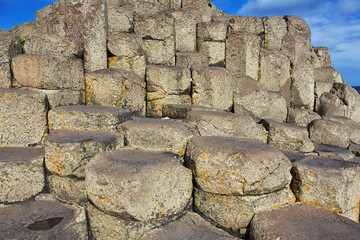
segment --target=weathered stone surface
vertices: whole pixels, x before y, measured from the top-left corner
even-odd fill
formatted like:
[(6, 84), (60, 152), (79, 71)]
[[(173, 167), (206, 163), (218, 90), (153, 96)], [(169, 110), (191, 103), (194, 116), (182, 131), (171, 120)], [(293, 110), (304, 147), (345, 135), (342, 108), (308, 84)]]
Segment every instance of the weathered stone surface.
[(335, 83), (332, 88), (330, 92), (322, 95), (319, 102), (318, 114), (323, 115), (337, 115), (347, 117), (353, 119), (355, 122), (360, 123), (360, 96), (358, 92), (350, 86), (346, 84), (339, 83)]
[(80, 57), (83, 55), (83, 47), (81, 42), (73, 38), (60, 36), (53, 34), (39, 34), (37, 35), (30, 35), (26, 37), (23, 49), (24, 53), (31, 54), (55, 55), (75, 56)]
[(146, 54), (147, 58), (147, 64), (155, 64), (162, 65), (171, 66), (175, 65), (175, 58), (176, 54), (175, 45), (175, 39), (173, 38), (169, 38), (165, 40), (162, 40), (143, 39), (143, 48)]
[(0, 238), (5, 239), (42, 239), (46, 240), (75, 239), (84, 240), (88, 238), (86, 215), (84, 209), (79, 206), (73, 205), (66, 205), (56, 201), (39, 199), (39, 200), (32, 201), (11, 205), (4, 205), (0, 206), (0, 214), (2, 217), (0, 221)]
[(350, 150), (343, 148), (336, 147), (332, 146), (326, 145), (315, 144), (315, 149), (314, 151), (321, 157), (340, 158), (341, 158), (347, 161), (355, 157), (355, 156)]
[(289, 108), (287, 122), (293, 124), (300, 126), (306, 127), (311, 122), (314, 120), (319, 119), (321, 119), (321, 116), (315, 112), (312, 111), (307, 109), (297, 109)]
[(238, 95), (238, 97), (243, 97), (255, 91), (264, 91), (266, 90), (264, 86), (257, 81), (250, 77), (246, 76), (247, 77), (235, 78), (233, 80), (233, 86), (234, 94)]
[(146, 67), (146, 58), (145, 54), (140, 56), (128, 57), (122, 56), (118, 56), (110, 57), (108, 60), (108, 67), (110, 68), (126, 70), (134, 73), (140, 77), (140, 79), (144, 80), (145, 79)]
[(250, 240), (261, 239), (340, 239), (355, 239), (360, 238), (360, 226), (359, 224), (341, 216), (331, 213), (328, 211), (302, 203), (296, 203), (255, 214), (250, 226)]
[(47, 130), (47, 111), (46, 96), (43, 94), (21, 89), (0, 89), (0, 146), (26, 146), (39, 143), (43, 138)]
[(115, 32), (130, 32), (133, 30), (134, 14), (133, 9), (130, 9), (126, 7), (120, 6), (110, 6), (112, 7), (108, 7), (107, 13), (108, 27), (108, 32), (112, 33)]
[(21, 43), (19, 37), (14, 34), (10, 31), (0, 31), (0, 61), (1, 63), (6, 62), (11, 62), (12, 58), (17, 55), (21, 53), (22, 49), (21, 48)]
[(359, 221), (359, 205), (360, 201), (359, 180), (359, 165), (345, 161), (341, 159), (318, 157), (309, 157), (294, 163), (292, 171), (293, 177), (292, 186), (291, 186), (297, 198), (301, 201), (315, 206), (324, 208), (349, 218), (355, 221)]
[(175, 22), (174, 17), (170, 14), (157, 14), (153, 15), (139, 15), (135, 17), (135, 21), (134, 28), (135, 33), (142, 37), (142, 38), (156, 40), (165, 40), (171, 37), (174, 38), (175, 34)]
[(264, 32), (264, 26), (262, 22), (261, 18), (249, 16), (243, 16), (235, 18), (234, 17), (235, 21), (231, 26), (233, 31), (236, 32), (247, 32), (254, 33), (258, 35)]
[(177, 104), (168, 104), (163, 107), (162, 116), (165, 117), (176, 119), (185, 119), (187, 116), (189, 112), (194, 111), (221, 111), (221, 110), (214, 108), (207, 107), (195, 105)]
[[(323, 105), (322, 109), (324, 106), (324, 104), (327, 104), (328, 100), (333, 99), (336, 97), (329, 93), (330, 92), (333, 86), (333, 83), (325, 82), (315, 82), (315, 89), (314, 87), (315, 93), (315, 111), (319, 113), (321, 113), (322, 110), (321, 110), (320, 106)], [(321, 98), (324, 93), (328, 93), (324, 95), (328, 95)], [(338, 100), (334, 100), (337, 102), (340, 104), (340, 101)], [(339, 104), (340, 109), (341, 111), (341, 108)], [(322, 105), (321, 103), (322, 101)]]
[(181, 67), (177, 66), (168, 66), (148, 65), (146, 75), (147, 97), (147, 114), (151, 116), (162, 117), (162, 109), (165, 104), (190, 104), (191, 102), (190, 92), (191, 84), (191, 75), (190, 68)]
[(189, 142), (186, 155), (186, 164), (193, 172), (195, 180), (199, 189), (203, 191), (217, 194), (234, 195), (257, 195), (270, 193), (281, 189), (290, 184), (291, 178), (290, 172), (291, 164), (288, 158), (278, 150), (270, 147), (258, 140), (247, 138), (211, 137), (194, 137)]
[(271, 16), (273, 17), (263, 17), (262, 19), (264, 26), (264, 40), (262, 44), (263, 47), (270, 50), (281, 50), (282, 44), (282, 40), (286, 34), (287, 32), (287, 24), (285, 20), (281, 17), (275, 16)]
[(39, 34), (37, 33), (42, 32), (42, 29), (38, 27), (36, 23), (34, 22), (24, 22), (24, 24), (22, 25), (17, 25), (12, 27), (12, 33), (13, 33), (17, 36), (26, 36), (34, 34)]
[(144, 55), (144, 52), (141, 46), (141, 42), (139, 42), (138, 36), (134, 34), (124, 33), (112, 33), (108, 39), (108, 44), (107, 42), (108, 49), (113, 55), (118, 56), (131, 57), (140, 56)]
[(291, 82), (290, 75), (290, 61), (287, 56), (281, 51), (272, 51), (262, 48), (261, 47), (260, 53), (260, 57), (259, 82), (269, 91), (281, 91), (286, 99), (287, 103), (290, 103), (290, 96), (291, 98), (290, 89)]
[(199, 52), (206, 53), (209, 58), (209, 65), (214, 66), (225, 67), (225, 43), (223, 42), (207, 41), (203, 41), (199, 40), (198, 42), (198, 46)]
[(11, 71), (11, 63), (5, 62), (4, 63), (0, 63), (0, 88), (10, 88), (12, 84), (11, 82), (12, 78)]
[(106, 0), (97, 0), (95, 1), (83, 1), (81, 14), (82, 20), (82, 30), (84, 42), (84, 68), (86, 72), (90, 72), (106, 68), (107, 66), (107, 49), (106, 47), (108, 31), (107, 30), (107, 21)]
[(198, 41), (218, 41), (225, 42), (227, 33), (227, 25), (225, 22), (219, 21), (214, 21), (210, 22), (204, 22), (197, 24), (197, 30), (196, 32)]
[(175, 9), (174, 9), (170, 12), (174, 18), (175, 22), (175, 39), (176, 47), (175, 45), (176, 50), (181, 52), (184, 51), (189, 51), (191, 52), (196, 51), (196, 18), (193, 13), (193, 12), (187, 9), (179, 8)]
[(322, 68), (331, 67), (331, 61), (329, 49), (326, 47), (313, 47), (312, 50), (311, 59), (314, 69), (317, 68)]
[(280, 122), (285, 122), (287, 117), (287, 106), (286, 101), (282, 94), (278, 92), (258, 91), (252, 91), (254, 87), (249, 87), (251, 88), (246, 91), (250, 93), (246, 95), (243, 93), (234, 92), (234, 112), (241, 115), (248, 115), (253, 117), (259, 120), (265, 118), (270, 118), (276, 120)]
[(180, 52), (176, 53), (176, 64), (177, 66), (193, 68), (202, 67), (207, 67), (209, 64), (209, 58), (207, 54), (206, 53), (194, 52)]
[(21, 54), (13, 58), (12, 65), (12, 69), (14, 76), (14, 86), (19, 87), (30, 87), (55, 90), (56, 89), (84, 90), (85, 86), (83, 64), (82, 60), (77, 58), (57, 55)]
[(98, 154), (88, 163), (86, 170), (86, 188), (89, 200), (99, 208), (105, 211), (115, 213), (124, 219), (139, 221), (144, 221), (173, 215), (179, 213), (185, 209), (191, 197), (192, 189), (192, 175), (190, 170), (182, 166), (176, 155), (169, 153), (154, 152), (139, 150), (119, 150), (117, 151), (109, 152)]
[(215, 16), (219, 14), (221, 15), (221, 14), (216, 7), (212, 3), (210, 0), (182, 0), (182, 7), (185, 8), (194, 8), (200, 11), (201, 15), (201, 22), (210, 22), (213, 16)]
[(314, 142), (320, 144), (335, 146), (344, 148), (348, 147), (350, 143), (349, 138), (350, 140), (350, 135), (349, 130), (344, 124), (330, 120), (322, 119), (314, 120), (314, 121), (310, 123), (309, 128), (310, 139)]
[(44, 164), (44, 150), (40, 148), (16, 147), (2, 147), (0, 150), (0, 179), (1, 183), (0, 188), (0, 202), (13, 202), (22, 201), (36, 195), (43, 190), (45, 185)]
[(232, 229), (233, 231), (237, 231), (241, 228), (246, 228), (250, 222), (254, 214), (266, 210), (295, 202), (295, 197), (288, 187), (284, 189), (273, 193), (255, 196), (235, 196), (221, 195), (205, 192), (195, 188), (195, 196), (194, 198), (195, 206), (202, 214), (211, 219), (223, 227)]
[(349, 139), (351, 143), (360, 144), (360, 124), (356, 122), (349, 118), (340, 116), (332, 115), (327, 115), (323, 116), (323, 119), (328, 120), (330, 120), (339, 123), (343, 125), (347, 128), (348, 136), (349, 134)]
[(144, 114), (145, 112), (145, 82), (140, 77), (135, 74), (125, 70), (115, 69), (103, 69), (94, 72), (86, 73), (85, 77), (86, 81), (86, 103), (89, 105), (100, 105), (124, 108)]
[(81, 204), (88, 201), (87, 197), (85, 184), (85, 180), (73, 177), (62, 177), (57, 175), (49, 174), (47, 176), (47, 181), (51, 194), (56, 198), (63, 202), (73, 204), (73, 203), (77, 204)]
[(223, 110), (231, 110), (233, 103), (233, 97), (232, 76), (228, 70), (223, 68), (217, 67), (204, 67), (202, 68), (196, 68), (192, 69), (192, 82), (193, 86), (192, 97), (192, 104), (196, 105), (200, 105), (210, 107), (214, 107)]
[(68, 176), (73, 176), (79, 178), (85, 178), (85, 166), (93, 156), (99, 152), (115, 150), (123, 146), (124, 143), (123, 136), (119, 134), (101, 131), (85, 131), (64, 129), (62, 130), (53, 130), (45, 140), (45, 161), (46, 167), (49, 172), (63, 177)]
[(269, 132), (268, 144), (273, 147), (288, 151), (312, 152), (314, 150), (314, 146), (309, 138), (309, 134), (307, 128), (286, 123), (281, 123), (271, 120), (265, 119), (267, 120), (263, 120), (264, 125)]
[(229, 137), (252, 138), (257, 139), (266, 143), (268, 135), (266, 129), (261, 125), (256, 123), (253, 117), (234, 114), (233, 113), (214, 111), (208, 111), (189, 111), (186, 115), (186, 120), (195, 124), (201, 136), (224, 136)]
[(226, 44), (226, 67), (231, 70), (235, 77), (243, 77), (247, 76), (251, 77), (256, 80), (258, 80), (259, 64), (260, 39), (255, 33), (241, 32), (235, 33), (228, 33)]
[[(151, 14), (152, 15), (156, 14), (160, 14), (165, 10), (163, 6), (157, 2), (150, 2), (146, 0), (140, 1), (134, 1), (130, 0), (131, 3), (130, 4), (136, 16), (137, 15), (147, 15)], [(126, 7), (128, 7), (127, 5)]]
[(160, 227), (166, 223), (175, 220), (182, 215), (181, 214), (168, 217), (153, 219), (146, 221), (139, 221), (127, 220), (115, 215), (110, 215), (103, 212), (91, 204), (87, 204), (87, 212), (92, 236), (96, 239), (113, 240), (113, 239), (126, 240), (140, 240), (145, 233), (155, 228)]
[(100, 106), (77, 106), (64, 106), (53, 108), (49, 113), (49, 129), (52, 130), (61, 129), (84, 130), (88, 130), (92, 131), (99, 130), (117, 132), (117, 125), (129, 120), (133, 117), (134, 113), (128, 110), (114, 107)]
[(331, 67), (326, 67), (322, 68), (314, 68), (314, 81), (317, 82), (322, 82), (339, 83), (343, 83), (343, 79), (342, 81), (341, 75), (335, 68)]
[(172, 152), (180, 155), (184, 155), (186, 149), (187, 141), (194, 136), (198, 135), (194, 125), (171, 120), (138, 118), (132, 121), (125, 122), (119, 126), (119, 132), (123, 133), (124, 135), (126, 146), (130, 147), (155, 151), (161, 151)]
[(197, 214), (196, 213), (188, 212), (183, 217), (160, 228), (152, 230), (145, 234), (141, 239), (144, 240), (164, 240), (185, 239), (189, 239), (198, 240), (202, 239), (215, 240), (226, 240), (237, 239), (226, 232), (215, 227), (206, 221)]

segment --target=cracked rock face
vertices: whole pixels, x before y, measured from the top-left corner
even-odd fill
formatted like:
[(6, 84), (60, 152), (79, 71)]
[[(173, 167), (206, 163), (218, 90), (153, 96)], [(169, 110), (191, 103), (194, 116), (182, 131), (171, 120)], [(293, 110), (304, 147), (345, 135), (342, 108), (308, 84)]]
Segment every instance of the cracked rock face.
[(210, 193), (230, 195), (256, 195), (270, 193), (282, 189), (290, 183), (291, 179), (290, 171), (291, 165), (290, 161), (284, 154), (277, 150), (268, 146), (264, 143), (254, 139), (246, 138), (212, 137), (194, 137), (189, 142), (186, 157), (186, 164), (193, 171), (194, 177), (199, 189)]

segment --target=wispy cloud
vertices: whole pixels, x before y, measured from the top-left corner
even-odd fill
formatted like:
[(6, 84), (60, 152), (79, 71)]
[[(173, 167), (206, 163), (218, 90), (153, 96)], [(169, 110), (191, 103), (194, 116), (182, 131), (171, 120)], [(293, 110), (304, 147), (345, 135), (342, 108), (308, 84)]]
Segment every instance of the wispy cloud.
[[(360, 0), (248, 0), (238, 11), (238, 15), (265, 16), (272, 16), (295, 15), (299, 16), (305, 19), (309, 25), (312, 31), (312, 46), (328, 46), (331, 52), (333, 65), (339, 69), (343, 68), (347, 71), (353, 70), (360, 76), (360, 70), (358, 69), (360, 65)], [(354, 79), (350, 79), (350, 84), (360, 85), (360, 82)]]

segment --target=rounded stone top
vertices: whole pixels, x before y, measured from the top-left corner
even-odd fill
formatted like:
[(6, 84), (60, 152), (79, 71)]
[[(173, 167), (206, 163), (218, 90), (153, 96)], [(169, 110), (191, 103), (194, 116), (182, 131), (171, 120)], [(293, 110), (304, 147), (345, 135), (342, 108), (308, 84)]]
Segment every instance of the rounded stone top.
[[(85, 216), (80, 207), (62, 204), (56, 201), (48, 200), (37, 200), (6, 206), (0, 206), (0, 216), (2, 216), (0, 220), (0, 239), (56, 239), (67, 229), (79, 222), (83, 222), (83, 230), (86, 230)], [(80, 236), (75, 233), (71, 236), (67, 235), (68, 233), (62, 236), (63, 239), (78, 239)], [(78, 229), (80, 233), (82, 231)]]
[(55, 130), (51, 132), (49, 136), (45, 139), (45, 142), (67, 143), (74, 143), (95, 142), (108, 142), (110, 143), (116, 140), (117, 138), (116, 134), (114, 133), (103, 131), (88, 131), (76, 130), (63, 129), (59, 130)]
[(26, 162), (31, 161), (40, 157), (42, 157), (46, 154), (43, 148), (39, 148), (21, 147), (1, 147), (0, 150), (0, 165), (2, 161), (3, 162)]

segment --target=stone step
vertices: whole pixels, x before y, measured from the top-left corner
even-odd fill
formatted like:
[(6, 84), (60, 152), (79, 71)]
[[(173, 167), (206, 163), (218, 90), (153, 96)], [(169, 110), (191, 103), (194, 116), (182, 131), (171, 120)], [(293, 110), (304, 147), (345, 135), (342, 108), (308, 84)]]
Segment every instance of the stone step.
[(261, 124), (257, 124), (253, 118), (249, 116), (245, 116), (227, 112), (205, 111), (191, 111), (187, 113), (186, 121), (194, 123), (199, 131), (201, 136), (220, 136), (229, 137), (252, 138), (257, 139), (266, 143), (267, 143), (268, 133), (265, 129)]
[(171, 222), (164, 226), (160, 228), (152, 230), (146, 233), (141, 239), (144, 240), (172, 240), (177, 239), (190, 240), (201, 240), (205, 239), (210, 240), (219, 240), (217, 239), (226, 240), (232, 240), (239, 239), (230, 235), (226, 232), (220, 229), (216, 228), (197, 214), (196, 213), (188, 212), (181, 218), (175, 221)]
[(86, 216), (84, 209), (75, 205), (66, 205), (51, 199), (49, 195), (44, 198), (12, 205), (0, 205), (0, 233), (0, 239), (42, 239), (46, 240), (55, 239), (76, 239), (83, 240), (88, 239), (88, 234)]
[(18, 147), (1, 147), (0, 150), (0, 203), (16, 202), (25, 200), (34, 196), (41, 192), (45, 186), (44, 161), (44, 155), (45, 157), (44, 149), (40, 148)]
[(129, 150), (126, 149), (122, 150), (101, 153), (96, 155), (88, 164), (86, 168), (86, 188), (89, 199), (96, 207), (108, 213), (114, 214), (125, 220), (138, 221), (146, 221), (178, 214), (184, 210), (189, 203), (192, 192), (192, 175), (190, 170), (182, 166), (179, 159), (176, 155), (169, 153), (156, 152), (140, 150)]
[(188, 113), (192, 111), (221, 111), (221, 110), (214, 108), (196, 105), (176, 104), (165, 104), (162, 111), (162, 116), (174, 119), (184, 119), (186, 118)]
[(183, 156), (185, 152), (188, 140), (198, 135), (198, 133), (194, 125), (173, 120), (144, 118), (138, 118), (134, 120), (126, 122), (120, 125), (118, 129), (120, 133), (124, 134), (125, 141), (125, 145), (132, 148), (136, 148), (157, 151), (163, 151), (172, 152), (177, 154)]
[(21, 89), (0, 89), (0, 146), (26, 146), (36, 144), (42, 141), (47, 131), (47, 113), (48, 109), (45, 94), (35, 92)]
[(355, 163), (348, 162), (340, 158), (312, 157), (308, 157), (294, 163), (292, 171), (293, 179), (291, 187), (298, 200), (313, 205), (317, 207), (321, 207), (344, 216), (355, 221), (359, 221), (360, 187), (360, 173), (359, 175), (360, 166)]
[(104, 131), (117, 132), (117, 125), (129, 120), (132, 119), (133, 115), (137, 113), (125, 109), (114, 107), (105, 106), (89, 105), (73, 105), (71, 106), (63, 106), (54, 108), (50, 111), (48, 115), (49, 123), (49, 127), (50, 131), (60, 129), (83, 130), (88, 130), (93, 131), (100, 130)]
[(196, 183), (198, 188), (209, 193), (232, 195), (252, 195), (267, 194), (278, 191), (289, 185), (291, 180), (291, 173), (290, 175), (291, 163), (283, 153), (276, 149), (270, 147), (264, 143), (256, 139), (242, 138), (218, 137), (202, 137), (193, 137), (189, 142), (185, 159), (187, 165), (193, 172)]
[(360, 239), (360, 224), (343, 217), (320, 208), (318, 208), (302, 203), (297, 203), (289, 205), (255, 214), (250, 226), (250, 235), (249, 239), (328, 239)]

